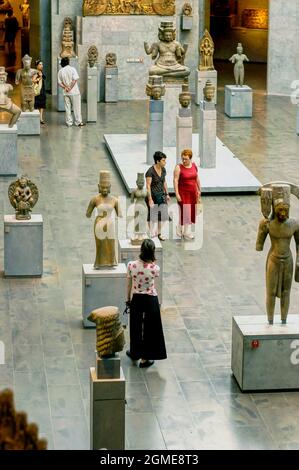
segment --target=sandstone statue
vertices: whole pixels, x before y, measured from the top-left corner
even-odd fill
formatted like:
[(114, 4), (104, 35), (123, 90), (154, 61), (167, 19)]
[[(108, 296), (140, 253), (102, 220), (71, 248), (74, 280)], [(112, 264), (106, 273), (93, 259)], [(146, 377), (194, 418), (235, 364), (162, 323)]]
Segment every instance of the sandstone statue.
[(34, 102), (35, 98), (34, 85), (32, 78), (39, 73), (36, 69), (32, 69), (31, 66), (32, 58), (27, 54), (22, 58), (23, 68), (17, 71), (15, 81), (16, 85), (21, 85), (21, 108), (23, 112), (27, 111), (27, 110), (31, 112), (34, 111)]
[(210, 34), (207, 29), (206, 29), (204, 34), (202, 38), (199, 43), (199, 53), (200, 55), (199, 70), (204, 71), (210, 70), (214, 70), (213, 58), (214, 50), (214, 43), (212, 38)]
[(9, 95), (13, 88), (11, 84), (6, 83), (7, 79), (7, 74), (4, 67), (0, 67), (0, 111), (5, 111), (11, 114), (11, 118), (8, 127), (13, 127), (16, 123), (21, 113), (21, 109), (16, 105), (12, 101)]
[(39, 194), (37, 186), (29, 179), (22, 175), (19, 179), (13, 182), (9, 185), (8, 192), (9, 198), (11, 205), (15, 208), (17, 220), (28, 220), (32, 218), (30, 213), (38, 200)]
[(151, 98), (155, 100), (160, 100), (165, 94), (165, 85), (163, 82), (163, 78), (164, 77), (160, 76), (151, 75), (146, 86), (146, 94)]
[(240, 86), (242, 87), (244, 83), (244, 61), (250, 62), (247, 56), (243, 53), (243, 47), (241, 43), (238, 43), (237, 48), (237, 53), (232, 56), (229, 60), (234, 64), (234, 72), (235, 82), (236, 86)]
[(119, 318), (119, 311), (117, 307), (111, 306), (94, 309), (88, 317), (88, 320), (96, 324), (96, 349), (99, 357), (104, 358), (113, 357), (116, 352), (122, 351), (125, 343), (124, 331)]
[(62, 58), (66, 57), (70, 58), (72, 57), (76, 57), (76, 55), (74, 51), (74, 38), (73, 23), (71, 18), (67, 16), (64, 20), (64, 22), (62, 36), (61, 50), (60, 57)]
[(147, 192), (144, 188), (145, 182), (145, 178), (144, 173), (137, 173), (137, 179), (136, 183), (137, 187), (131, 194), (131, 201), (134, 205), (134, 234), (131, 240), (132, 245), (141, 245), (144, 239), (148, 239), (147, 232), (147, 221), (148, 209), (145, 200), (147, 196)]
[(96, 46), (93, 45), (89, 47), (88, 52), (88, 63), (91, 68), (94, 67), (98, 60), (98, 50)]

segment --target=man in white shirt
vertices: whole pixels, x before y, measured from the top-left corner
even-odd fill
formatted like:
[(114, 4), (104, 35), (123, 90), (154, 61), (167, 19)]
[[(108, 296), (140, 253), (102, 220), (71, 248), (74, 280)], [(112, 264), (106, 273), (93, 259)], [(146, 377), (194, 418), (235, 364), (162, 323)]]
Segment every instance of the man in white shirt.
[(75, 68), (69, 65), (69, 57), (61, 58), (61, 69), (58, 73), (58, 84), (63, 90), (65, 107), (66, 115), (66, 125), (70, 128), (73, 124), (72, 109), (73, 107), (74, 119), (75, 125), (80, 127), (84, 126), (82, 121), (81, 108), (81, 98), (80, 91), (78, 85), (79, 76)]

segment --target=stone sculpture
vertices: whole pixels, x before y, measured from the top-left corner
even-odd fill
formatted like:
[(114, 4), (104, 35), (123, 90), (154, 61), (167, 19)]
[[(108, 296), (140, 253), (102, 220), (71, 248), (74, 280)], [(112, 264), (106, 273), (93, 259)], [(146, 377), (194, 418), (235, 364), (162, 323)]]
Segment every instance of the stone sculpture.
[(294, 235), (296, 246), (295, 282), (299, 282), (299, 220), (289, 218), (290, 198), (291, 192), (299, 198), (299, 188), (289, 183), (274, 182), (264, 185), (261, 189), (261, 206), (264, 217), (260, 222), (257, 236), (256, 247), (256, 251), (262, 251), (266, 237), (269, 233), (271, 243), (271, 247), (268, 254), (266, 265), (266, 307), (268, 320), (269, 324), (273, 324), (276, 297), (280, 298), (281, 316), (282, 323), (286, 324), (289, 307), (291, 286), (293, 273), (293, 263), (292, 254), (290, 248), (291, 239)]
[(27, 54), (22, 58), (23, 68), (17, 71), (15, 81), (16, 85), (21, 85), (21, 108), (23, 112), (27, 111), (34, 112), (34, 101), (35, 97), (34, 88), (34, 84), (32, 80), (33, 76), (38, 74), (38, 71), (36, 69), (32, 69), (31, 66), (32, 58)]
[(199, 43), (199, 53), (200, 55), (199, 70), (204, 71), (211, 70), (215, 70), (214, 67), (213, 61), (214, 47), (214, 43), (212, 38), (208, 30), (206, 29), (202, 38)]
[(144, 42), (144, 46), (146, 54), (151, 56), (154, 61), (156, 59), (155, 64), (149, 69), (149, 75), (156, 75), (163, 76), (165, 82), (176, 81), (179, 79), (183, 79), (190, 75), (190, 69), (184, 65), (184, 60), (187, 48), (182, 46), (179, 42), (175, 40), (176, 31), (172, 21), (161, 22), (158, 36), (159, 38), (159, 42), (154, 43), (149, 47), (148, 43)]
[(88, 320), (96, 324), (96, 347), (97, 353), (100, 358), (107, 358), (115, 355), (116, 352), (122, 351), (125, 343), (124, 331), (119, 318), (119, 311), (117, 307), (111, 306), (107, 306), (92, 311), (88, 318)]
[(23, 0), (23, 2), (19, 7), (19, 8), (21, 11), (22, 15), (22, 19), (23, 27), (25, 28), (29, 28), (30, 12), (30, 6), (28, 0)]
[(106, 67), (116, 67), (117, 59), (117, 55), (115, 53), (111, 52), (109, 52), (108, 54), (107, 52), (105, 59), (106, 63)]
[(16, 212), (16, 220), (28, 220), (32, 218), (30, 213), (38, 200), (39, 194), (37, 186), (29, 179), (25, 176), (21, 176), (18, 180), (15, 181), (10, 184), (8, 190), (8, 194), (11, 205), (15, 208)]
[(88, 52), (88, 63), (91, 68), (94, 67), (98, 60), (98, 50), (96, 46), (93, 45), (89, 47)]
[(215, 94), (215, 87), (212, 83), (210, 79), (208, 79), (204, 88), (203, 87), (204, 100), (208, 102), (212, 102), (214, 98)]
[(94, 225), (94, 233), (96, 245), (96, 256), (94, 264), (94, 269), (99, 269), (103, 267), (112, 267), (117, 265), (115, 250), (115, 242), (114, 223), (113, 216), (115, 211), (117, 216), (120, 216), (120, 211), (118, 205), (118, 198), (110, 195), (111, 181), (111, 176), (109, 171), (100, 171), (98, 189), (99, 187), (99, 194), (92, 198), (87, 209), (86, 216), (90, 218), (94, 209), (96, 208), (98, 212)]
[(141, 245), (144, 239), (148, 238), (147, 233), (147, 219), (148, 209), (145, 200), (147, 196), (147, 192), (145, 188), (144, 190), (145, 180), (144, 173), (137, 173), (137, 179), (136, 183), (137, 187), (131, 194), (131, 203), (134, 204), (134, 234), (131, 240), (132, 245)]
[(190, 106), (191, 102), (191, 95), (189, 90), (189, 86), (188, 82), (182, 85), (182, 91), (179, 95), (179, 101), (182, 107), (183, 108), (187, 108)]
[(155, 100), (160, 100), (163, 95), (164, 97), (165, 93), (165, 85), (163, 82), (163, 77), (159, 76), (157, 76), (151, 75), (153, 76), (149, 76), (149, 80), (146, 86), (146, 95)]
[(192, 5), (188, 2), (187, 2), (183, 4), (182, 10), (182, 14), (186, 16), (191, 16), (192, 14)]
[(175, 0), (83, 0), (83, 16), (112, 15), (154, 15), (171, 16), (175, 14)]
[(38, 427), (35, 423), (28, 424), (26, 412), (17, 412), (15, 409), (13, 394), (12, 390), (6, 389), (0, 393), (0, 450), (47, 450), (47, 441), (44, 439), (39, 439), (38, 434)]
[(6, 83), (7, 79), (7, 74), (4, 67), (0, 67), (0, 111), (6, 111), (12, 115), (9, 123), (7, 127), (13, 127), (16, 123), (21, 113), (21, 109), (16, 105), (14, 104), (8, 94), (14, 89), (11, 84)]
[(236, 86), (240, 86), (242, 87), (244, 83), (244, 61), (250, 62), (249, 61), (248, 57), (244, 54), (243, 53), (243, 47), (241, 43), (238, 43), (237, 48), (237, 53), (232, 56), (229, 60), (234, 64), (234, 72), (235, 82)]
[(76, 55), (74, 51), (74, 38), (73, 23), (71, 18), (67, 16), (64, 20), (64, 22), (62, 36), (61, 50), (60, 57), (62, 58), (66, 57), (70, 58), (72, 57), (76, 57)]

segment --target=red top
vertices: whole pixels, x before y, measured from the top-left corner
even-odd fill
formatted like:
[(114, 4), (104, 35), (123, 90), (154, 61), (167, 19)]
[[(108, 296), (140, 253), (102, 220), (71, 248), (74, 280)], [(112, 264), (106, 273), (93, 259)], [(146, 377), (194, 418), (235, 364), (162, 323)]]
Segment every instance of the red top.
[(197, 182), (198, 169), (194, 162), (192, 163), (192, 167), (187, 169), (184, 165), (180, 164), (180, 172), (178, 184), (178, 188), (181, 199), (183, 204), (196, 204), (197, 202), (198, 189)]

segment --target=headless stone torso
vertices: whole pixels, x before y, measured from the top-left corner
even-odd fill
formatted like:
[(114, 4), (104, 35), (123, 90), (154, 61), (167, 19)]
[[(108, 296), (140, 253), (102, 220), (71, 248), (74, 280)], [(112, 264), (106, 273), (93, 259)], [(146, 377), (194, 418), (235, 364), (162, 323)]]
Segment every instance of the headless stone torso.
[(11, 107), (12, 103), (12, 101), (10, 97), (9, 99), (8, 93), (13, 90), (13, 89), (12, 85), (5, 83), (4, 84), (0, 84), (0, 107), (4, 107), (8, 109)]
[(21, 83), (21, 99), (22, 97), (21, 107), (23, 112), (27, 110), (32, 111), (34, 110), (34, 101), (35, 95), (34, 93), (32, 77), (39, 72), (35, 69), (29, 68), (24, 68), (19, 70), (18, 71), (16, 77), (16, 84)]

